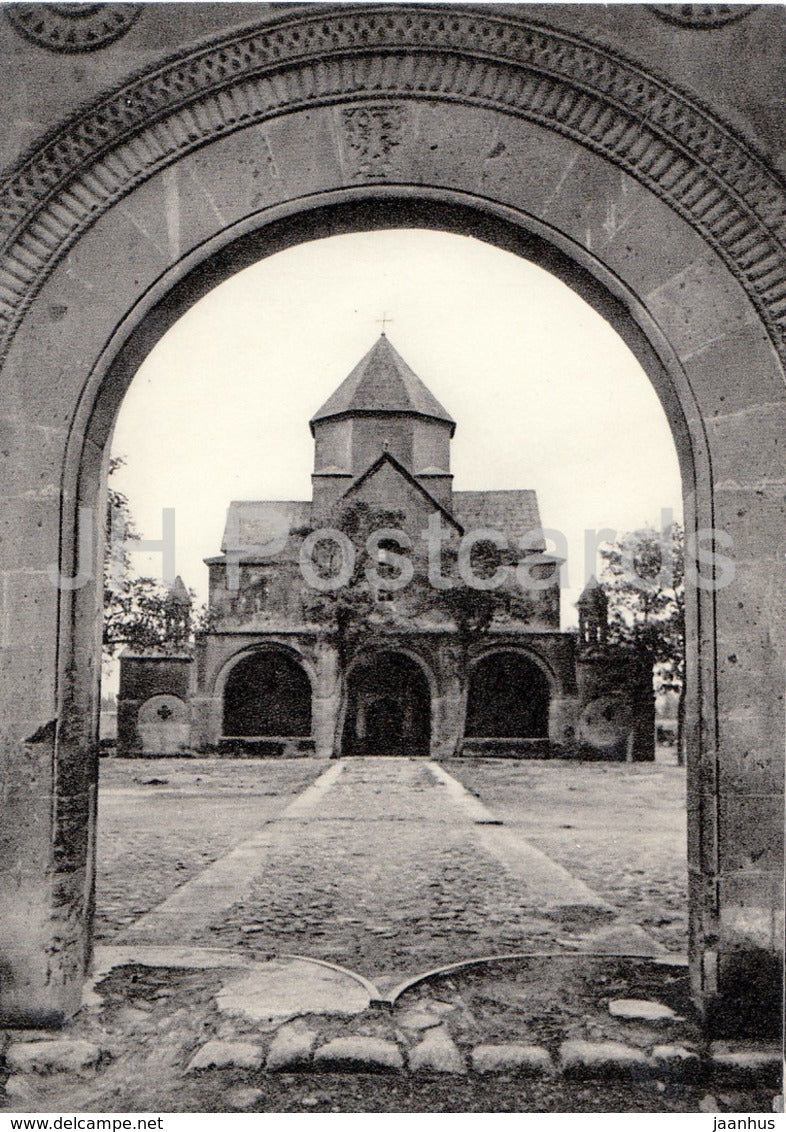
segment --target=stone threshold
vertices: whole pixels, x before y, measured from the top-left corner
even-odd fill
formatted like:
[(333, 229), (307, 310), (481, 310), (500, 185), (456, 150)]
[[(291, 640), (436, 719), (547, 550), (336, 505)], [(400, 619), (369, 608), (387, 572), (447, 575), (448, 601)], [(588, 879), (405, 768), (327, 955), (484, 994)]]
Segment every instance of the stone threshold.
[[(217, 1072), (320, 1073), (469, 1075), (574, 1081), (657, 1082), (741, 1090), (756, 1089), (782, 1093), (783, 1057), (780, 1048), (763, 1041), (709, 1041), (681, 1033), (683, 1019), (673, 1009), (653, 999), (627, 998), (609, 1000), (607, 1014), (620, 1020), (619, 1040), (576, 1038), (575, 1030), (544, 1042), (472, 1040), (451, 1034), (445, 1017), (416, 1002), (407, 1007), (400, 1000), (407, 991), (433, 979), (487, 964), (547, 957), (532, 952), (459, 962), (419, 974), (384, 991), (362, 975), (326, 961), (286, 954), (262, 963), (222, 948), (131, 946), (96, 948), (94, 977), (84, 997), (87, 1014), (104, 1006), (97, 984), (112, 970), (134, 964), (163, 969), (222, 971), (221, 986), (213, 1000), (225, 1021), (219, 1034), (203, 1037), (199, 1045), (189, 1049), (176, 1073), (186, 1076)], [(82, 1023), (80, 1034), (48, 1031), (0, 1031), (0, 1075), (8, 1074), (4, 1089), (7, 1099), (24, 1095), (26, 1080), (58, 1074), (95, 1075), (113, 1061), (113, 1049), (103, 1047)], [(683, 956), (651, 957), (656, 966), (685, 967)], [(638, 1046), (624, 1039), (626, 1032), (633, 1036)]]
[[(246, 1034), (242, 1040), (210, 1039), (197, 1048), (182, 1071), (185, 1075), (218, 1070), (265, 1070), (272, 1073), (308, 1072), (474, 1074), (482, 1075), (507, 1074), (528, 1079), (536, 1077), (633, 1082), (654, 1079), (669, 1083), (698, 1084), (737, 1089), (756, 1088), (782, 1089), (783, 1057), (777, 1047), (753, 1044), (713, 1043), (705, 1052), (681, 1044), (654, 1044), (648, 1051), (616, 1041), (565, 1040), (552, 1051), (545, 1046), (520, 1043), (480, 1043), (462, 1050), (442, 1026), (431, 1027), (411, 1045), (362, 1032), (322, 1040), (306, 1019), (300, 1019), (277, 1028), (267, 1046)], [(6, 1046), (2, 1058), (13, 1092), (16, 1075), (96, 1072), (112, 1058), (98, 1043), (81, 1038), (55, 1037), (42, 1030), (21, 1040), (19, 1033)]]

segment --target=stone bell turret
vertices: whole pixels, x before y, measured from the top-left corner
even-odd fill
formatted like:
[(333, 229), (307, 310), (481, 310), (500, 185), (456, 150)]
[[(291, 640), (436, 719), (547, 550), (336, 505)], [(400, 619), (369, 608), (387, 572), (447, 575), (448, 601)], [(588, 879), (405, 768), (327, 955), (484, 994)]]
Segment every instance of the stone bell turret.
[(190, 618), (192, 602), (192, 598), (179, 574), (172, 585), (165, 601), (165, 611), (166, 637), (169, 644), (181, 645), (187, 643), (190, 633)]
[(608, 599), (603, 588), (593, 574), (586, 584), (576, 604), (579, 614), (579, 644), (584, 647), (605, 648), (608, 640)]

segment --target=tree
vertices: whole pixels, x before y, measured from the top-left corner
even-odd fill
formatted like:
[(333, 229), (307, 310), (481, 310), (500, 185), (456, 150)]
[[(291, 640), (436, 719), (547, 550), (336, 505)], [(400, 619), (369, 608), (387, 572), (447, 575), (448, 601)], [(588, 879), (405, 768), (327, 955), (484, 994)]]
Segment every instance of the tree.
[(133, 574), (127, 542), (139, 539), (132, 517), (127, 496), (111, 483), (111, 477), (124, 463), (123, 457), (110, 457), (107, 507), (106, 550), (104, 561), (104, 600), (103, 645), (105, 657), (112, 657), (125, 645), (137, 650), (156, 649), (183, 649), (192, 639), (195, 622), (193, 614), (195, 594), (176, 582), (171, 588), (153, 578)]
[[(369, 535), (387, 529), (401, 529), (406, 522), (403, 513), (370, 506), (361, 501), (345, 509), (335, 520), (336, 528), (348, 537), (356, 551), (351, 575), (341, 587), (325, 592), (315, 591), (306, 600), (304, 611), (308, 619), (331, 628), (335, 635), (340, 670), (343, 676), (357, 646), (372, 633), (404, 631), (420, 616), (432, 614), (455, 624), (459, 648), (459, 661), (465, 687), (470, 645), (489, 629), (497, 616), (503, 614), (525, 623), (533, 618), (535, 607), (533, 602), (508, 588), (480, 589), (467, 585), (458, 575), (456, 549), (443, 547), (443, 575), (452, 577), (453, 585), (444, 591), (431, 585), (425, 571), (415, 568), (412, 578), (400, 591), (401, 601), (380, 601), (366, 574), (367, 567), (373, 563), (380, 578), (398, 577), (398, 567), (381, 556), (375, 562), (365, 549)], [(472, 553), (472, 569), (480, 576), (493, 574), (500, 561), (515, 565), (515, 554), (479, 542)], [(336, 574), (336, 562), (327, 553), (321, 564), (317, 555), (317, 571), (326, 577)], [(382, 539), (379, 549), (400, 552), (402, 548), (392, 540), (389, 545)], [(304, 538), (313, 533), (310, 527), (294, 532)]]
[[(366, 541), (372, 533), (385, 529), (400, 529), (404, 519), (401, 512), (372, 507), (361, 501), (344, 509), (335, 521), (337, 529), (349, 539), (356, 551), (351, 573), (347, 581), (338, 588), (325, 591), (315, 590), (306, 597), (305, 612), (308, 619), (331, 628), (335, 634), (340, 666), (344, 670), (358, 640), (369, 627), (392, 628), (396, 615), (380, 603), (365, 573), (370, 560), (365, 549)], [(318, 575), (327, 578), (333, 574), (336, 563), (332, 551), (320, 555), (318, 542), (315, 566)], [(380, 564), (378, 570), (380, 576), (392, 576), (395, 572), (391, 566)], [(312, 528), (304, 528), (294, 533), (304, 538), (313, 533)]]
[[(461, 641), (467, 643), (489, 629), (496, 616), (502, 613), (525, 622), (531, 620), (534, 610), (533, 602), (506, 588), (482, 589), (471, 587), (456, 575), (457, 554), (454, 548), (443, 548), (443, 565), (453, 581), (451, 588), (444, 590), (433, 587), (423, 572), (415, 569), (412, 579), (401, 592), (404, 598), (398, 609), (380, 602), (365, 573), (372, 558), (365, 549), (368, 536), (385, 529), (401, 529), (405, 521), (403, 513), (377, 508), (360, 501), (345, 509), (336, 520), (337, 527), (354, 545), (356, 552), (351, 575), (344, 585), (325, 593), (318, 592), (307, 601), (307, 614), (313, 620), (333, 625), (337, 635), (342, 662), (347, 659), (353, 638), (364, 635), (371, 628), (389, 629), (404, 626), (419, 614), (434, 612), (454, 622)], [(472, 565), (478, 576), (490, 575), (497, 567), (500, 554), (506, 562), (511, 553), (480, 543), (473, 548)], [(375, 564), (379, 577), (394, 579), (398, 573), (397, 567), (381, 558)], [(326, 577), (334, 572), (335, 563), (327, 558), (322, 564), (322, 574)], [(383, 539), (379, 549), (400, 552), (401, 548), (393, 541), (389, 547)], [(312, 533), (309, 527), (297, 532), (303, 536)]]
[(653, 685), (656, 692), (670, 690), (678, 693), (678, 728), (677, 739), (678, 761), (683, 763), (685, 671), (684, 532), (680, 524), (674, 523), (662, 533), (648, 528), (626, 534), (599, 549), (604, 564), (600, 579), (609, 600), (609, 639), (611, 643), (631, 649), (646, 659), (653, 669)]
[[(535, 604), (529, 599), (504, 586), (491, 589), (482, 589), (467, 585), (457, 572), (458, 554), (454, 548), (448, 546), (443, 553), (443, 564), (447, 563), (447, 574), (453, 578), (454, 586), (445, 591), (428, 588), (421, 598), (424, 607), (443, 613), (453, 621), (465, 654), (473, 641), (488, 631), (498, 616), (507, 617), (521, 623), (529, 623), (535, 615)], [(471, 559), (472, 571), (480, 578), (492, 576), (501, 564), (513, 569), (519, 563), (516, 553), (510, 550), (501, 550), (492, 543), (478, 542), (473, 548)]]

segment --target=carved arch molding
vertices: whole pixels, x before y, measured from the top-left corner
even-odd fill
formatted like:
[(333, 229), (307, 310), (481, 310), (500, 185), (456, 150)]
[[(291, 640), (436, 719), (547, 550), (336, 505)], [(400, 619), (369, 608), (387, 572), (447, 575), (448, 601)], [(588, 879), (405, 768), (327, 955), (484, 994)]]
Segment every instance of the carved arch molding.
[[(700, 104), (607, 50), (524, 19), (416, 5), (400, 7), (347, 7), (301, 12), (225, 38), (171, 60), (126, 82), (70, 119), (27, 155), (0, 183), (0, 362), (22, 317), (50, 272), (90, 224), (147, 177), (209, 140), (303, 107), (355, 101), (359, 108), (344, 111), (350, 144), (367, 154), (379, 132), (382, 162), (359, 164), (355, 174), (362, 180), (386, 175), (385, 148), (396, 144), (396, 98), (453, 101), (496, 109), (563, 133), (603, 156), (647, 186), (686, 219), (721, 256), (750, 297), (782, 358), (786, 361), (786, 187), (751, 148)], [(390, 118), (383, 130), (359, 110), (377, 101), (371, 117)]]

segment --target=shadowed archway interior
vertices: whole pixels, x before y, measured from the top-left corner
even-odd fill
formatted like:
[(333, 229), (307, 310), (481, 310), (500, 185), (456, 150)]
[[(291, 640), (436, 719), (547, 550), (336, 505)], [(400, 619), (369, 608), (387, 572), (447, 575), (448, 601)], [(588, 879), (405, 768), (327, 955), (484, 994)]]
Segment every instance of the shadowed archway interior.
[(474, 738), (546, 738), (548, 731), (549, 685), (546, 677), (538, 665), (528, 658), (516, 652), (498, 652), (479, 661), (471, 673), (468, 694), (466, 736)]
[(401, 652), (381, 652), (367, 658), (361, 658), (349, 674), (347, 685), (347, 705), (343, 736), (342, 753), (348, 755), (424, 756), (429, 755), (431, 698), (427, 680), (417, 662)]
[(239, 738), (309, 736), (311, 732), (311, 686), (307, 675), (295, 660), (281, 653), (269, 650), (262, 650), (240, 660), (228, 675), (224, 692), (223, 717), (223, 733), (226, 738)]

